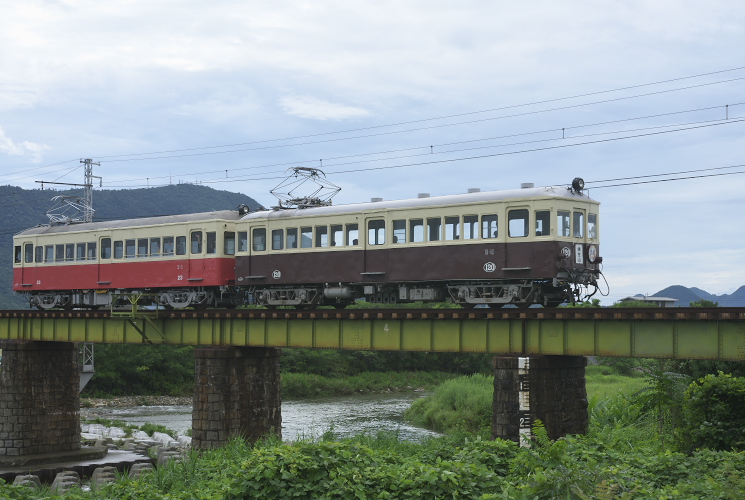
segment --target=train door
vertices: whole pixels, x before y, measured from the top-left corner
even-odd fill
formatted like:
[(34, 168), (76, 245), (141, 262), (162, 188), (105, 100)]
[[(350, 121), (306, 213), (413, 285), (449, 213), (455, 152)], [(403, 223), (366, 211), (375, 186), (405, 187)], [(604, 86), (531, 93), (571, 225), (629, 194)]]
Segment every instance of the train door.
[(188, 282), (199, 282), (203, 280), (204, 272), (204, 259), (203, 257), (205, 249), (204, 240), (204, 231), (201, 229), (192, 229), (189, 233), (189, 246), (188, 250), (189, 256), (187, 264), (188, 268), (185, 270), (188, 277)]
[[(253, 279), (268, 278), (267, 260), (266, 256), (267, 250), (267, 228), (263, 226), (252, 226), (249, 235), (250, 240), (249, 247), (249, 276), (256, 277)], [(275, 279), (279, 279), (282, 274), (275, 276)]]
[(506, 236), (504, 259), (504, 271), (527, 271), (531, 270), (532, 264), (532, 245), (528, 244), (528, 240), (530, 236), (530, 208), (527, 206), (518, 206), (514, 207), (508, 207), (506, 215), (507, 215)]
[(33, 266), (34, 260), (34, 246), (32, 242), (23, 242), (21, 246), (16, 248), (15, 262), (20, 265), (20, 284), (27, 286), (35, 284), (35, 278), (36, 280), (35, 272), (36, 268)]
[(365, 219), (365, 225), (366, 231), (364, 245), (364, 270), (362, 274), (368, 276), (384, 276), (387, 271), (387, 249), (385, 248), (386, 238), (386, 221), (381, 217), (371, 217)]
[(585, 244), (587, 235), (586, 232), (586, 210), (582, 208), (573, 208), (572, 213), (571, 229), (572, 233), (572, 239), (574, 246), (572, 250), (572, 261), (575, 267), (584, 267), (585, 263)]
[(111, 284), (113, 271), (112, 268), (112, 256), (113, 247), (112, 240), (110, 236), (99, 237), (99, 244), (100, 252), (98, 262), (98, 284), (105, 288)]

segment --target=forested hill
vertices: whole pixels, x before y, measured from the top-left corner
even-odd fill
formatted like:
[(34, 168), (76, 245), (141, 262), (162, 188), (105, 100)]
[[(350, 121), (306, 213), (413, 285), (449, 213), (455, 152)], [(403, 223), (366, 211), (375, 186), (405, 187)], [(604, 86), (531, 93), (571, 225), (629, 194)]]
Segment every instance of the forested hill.
[[(259, 207), (259, 203), (246, 195), (225, 191), (220, 191), (204, 186), (188, 184), (180, 184), (154, 188), (127, 190), (93, 190), (94, 220), (104, 220), (203, 212), (217, 210), (235, 209), (243, 203), (253, 210)], [(23, 229), (50, 222), (44, 213), (55, 204), (50, 199), (60, 195), (82, 196), (82, 191), (28, 190), (11, 186), (0, 186), (0, 257), (0, 309), (14, 309), (27, 307), (26, 301), (12, 293), (12, 236)]]

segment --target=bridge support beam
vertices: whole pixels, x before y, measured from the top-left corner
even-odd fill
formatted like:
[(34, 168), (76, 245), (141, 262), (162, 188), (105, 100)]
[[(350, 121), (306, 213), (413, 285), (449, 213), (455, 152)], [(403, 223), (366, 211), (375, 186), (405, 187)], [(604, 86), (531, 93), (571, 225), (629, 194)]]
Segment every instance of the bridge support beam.
[(76, 344), (71, 342), (51, 342), (31, 341), (27, 342), (0, 342), (2, 353), (2, 363), (0, 367), (0, 457), (15, 457), (81, 450), (78, 350)]
[(274, 348), (226, 347), (200, 347), (195, 350), (196, 369), (192, 421), (192, 446), (198, 449), (210, 449), (222, 446), (235, 437), (241, 437), (251, 442), (271, 433), (281, 437), (280, 349)]
[(494, 357), (494, 367), (495, 378), (492, 421), (492, 439), (499, 438), (521, 442), (520, 436), (529, 437), (531, 428), (536, 419), (540, 419), (543, 423), (550, 439), (555, 439), (570, 434), (583, 434), (587, 432), (588, 424), (588, 407), (585, 380), (586, 357), (580, 356), (536, 356), (528, 358), (508, 357)]

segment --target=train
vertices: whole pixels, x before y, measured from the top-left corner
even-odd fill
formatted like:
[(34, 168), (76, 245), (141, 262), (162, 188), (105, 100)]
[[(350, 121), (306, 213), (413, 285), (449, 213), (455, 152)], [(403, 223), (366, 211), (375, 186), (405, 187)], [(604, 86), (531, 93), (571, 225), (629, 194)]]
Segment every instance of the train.
[(233, 210), (112, 221), (38, 226), (14, 235), (13, 290), (27, 298), (31, 308), (58, 309), (117, 307), (138, 300), (168, 309), (197, 308), (232, 308), (247, 304), (308, 308), (327, 306), (342, 308), (360, 299), (373, 303), (452, 302), (464, 307), (543, 306), (552, 307), (593, 295), (602, 272), (602, 258), (599, 254), (599, 203), (583, 191), (584, 182), (577, 177), (570, 186), (524, 187), (510, 190), (489, 191), (471, 190), (467, 193), (387, 201), (376, 199), (361, 203), (248, 210), (245, 205)]

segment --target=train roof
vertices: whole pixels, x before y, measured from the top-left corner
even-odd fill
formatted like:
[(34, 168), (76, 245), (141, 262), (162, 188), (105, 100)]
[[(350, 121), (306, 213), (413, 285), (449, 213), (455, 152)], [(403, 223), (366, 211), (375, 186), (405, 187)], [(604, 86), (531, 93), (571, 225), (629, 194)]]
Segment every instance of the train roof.
[(201, 221), (220, 220), (238, 220), (240, 216), (238, 211), (230, 210), (217, 211), (142, 218), (83, 223), (78, 223), (66, 225), (47, 225), (39, 226), (25, 230), (16, 235), (24, 235), (56, 234), (72, 232), (104, 230), (122, 228), (161, 225)]
[(266, 210), (249, 213), (242, 219), (283, 218), (297, 216), (312, 216), (331, 215), (391, 209), (427, 207), (480, 203), (518, 199), (527, 200), (553, 198), (580, 200), (584, 202), (600, 204), (587, 195), (568, 188), (564, 186), (550, 186), (546, 187), (527, 188), (508, 190), (476, 192), (470, 193), (429, 197), (398, 200), (389, 200), (321, 207)]

